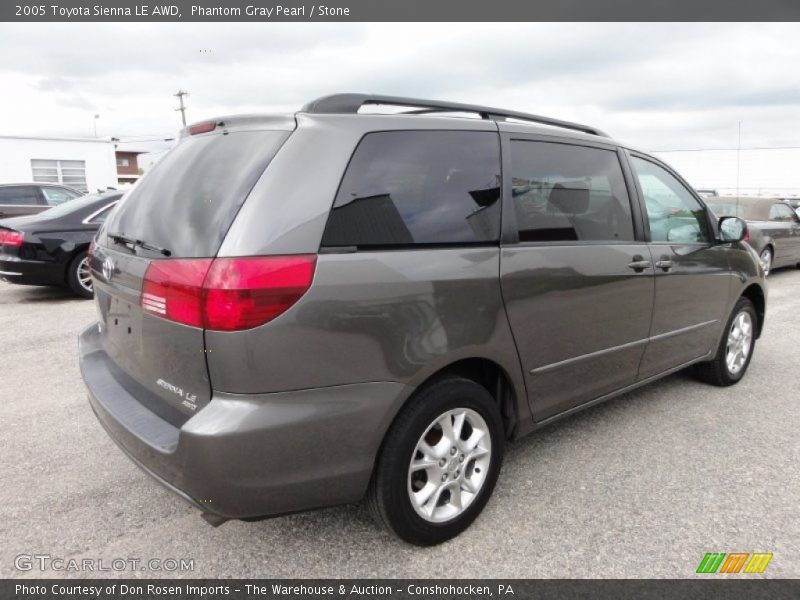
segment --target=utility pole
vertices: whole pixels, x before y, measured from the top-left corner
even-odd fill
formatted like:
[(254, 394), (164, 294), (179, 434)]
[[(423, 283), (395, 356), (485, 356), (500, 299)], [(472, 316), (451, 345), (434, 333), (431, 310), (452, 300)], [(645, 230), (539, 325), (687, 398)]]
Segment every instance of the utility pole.
[(174, 110), (181, 112), (182, 123), (185, 128), (186, 125), (186, 118), (185, 113), (186, 107), (183, 100), (184, 96), (189, 96), (188, 92), (182, 90), (178, 90), (178, 92), (173, 95), (179, 99), (179, 107)]
[(99, 114), (95, 114), (93, 119), (94, 129), (94, 137), (97, 138), (97, 121), (100, 117), (100, 115)]

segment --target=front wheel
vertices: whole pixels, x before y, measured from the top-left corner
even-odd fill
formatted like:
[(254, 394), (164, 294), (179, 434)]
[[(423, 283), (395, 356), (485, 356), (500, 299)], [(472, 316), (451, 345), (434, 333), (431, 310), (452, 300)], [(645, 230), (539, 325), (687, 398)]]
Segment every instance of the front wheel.
[(387, 435), (380, 453), (367, 497), (369, 507), (377, 521), (404, 540), (413, 544), (427, 546), (443, 542), (456, 536), (469, 526), (480, 513), (492, 493), (502, 462), (504, 440), (502, 422), (496, 402), (484, 387), (470, 380), (459, 377), (448, 377), (423, 388), (399, 414)]
[(700, 379), (714, 385), (723, 386), (730, 386), (741, 380), (749, 365), (755, 345), (757, 321), (757, 317), (753, 302), (742, 296), (737, 302), (728, 321), (725, 332), (713, 360), (697, 365), (696, 371)]
[(67, 285), (73, 293), (84, 298), (93, 298), (93, 289), (88, 252), (84, 251), (76, 255), (69, 264), (67, 274)]

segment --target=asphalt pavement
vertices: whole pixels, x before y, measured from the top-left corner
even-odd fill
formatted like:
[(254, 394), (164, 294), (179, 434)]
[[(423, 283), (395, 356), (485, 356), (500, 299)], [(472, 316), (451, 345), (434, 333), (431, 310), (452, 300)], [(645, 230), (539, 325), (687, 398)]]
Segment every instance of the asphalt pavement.
[[(680, 373), (566, 419), (509, 446), (495, 494), (482, 515), (463, 535), (438, 547), (423, 549), (407, 545), (378, 528), (361, 505), (345, 506), (251, 523), (230, 522), (213, 529), (190, 507), (155, 483), (126, 458), (101, 428), (89, 407), (76, 360), (77, 332), (94, 320), (95, 305), (58, 290), (0, 284), (0, 413), (2, 457), (0, 461), (0, 577), (184, 576), (189, 577), (431, 577), (435, 578), (588, 577), (692, 577), (705, 552), (769, 552), (775, 554), (763, 576), (800, 578), (800, 271), (782, 270), (770, 276), (766, 327), (744, 381), (731, 388), (712, 388)], [(140, 569), (151, 558), (172, 569), (181, 559), (194, 570), (174, 571)], [(103, 571), (64, 571), (84, 560)], [(43, 572), (38, 566), (60, 558)]]

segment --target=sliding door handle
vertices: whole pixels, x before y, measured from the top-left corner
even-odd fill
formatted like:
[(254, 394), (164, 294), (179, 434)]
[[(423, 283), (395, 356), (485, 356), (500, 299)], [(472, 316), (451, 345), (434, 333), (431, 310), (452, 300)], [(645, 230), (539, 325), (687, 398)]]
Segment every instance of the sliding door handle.
[(638, 273), (639, 273), (652, 266), (650, 260), (644, 260), (638, 256), (634, 256), (634, 260), (628, 264), (628, 267)]
[(654, 263), (656, 267), (661, 269), (664, 271), (669, 271), (674, 265), (672, 261), (668, 259), (662, 259)]

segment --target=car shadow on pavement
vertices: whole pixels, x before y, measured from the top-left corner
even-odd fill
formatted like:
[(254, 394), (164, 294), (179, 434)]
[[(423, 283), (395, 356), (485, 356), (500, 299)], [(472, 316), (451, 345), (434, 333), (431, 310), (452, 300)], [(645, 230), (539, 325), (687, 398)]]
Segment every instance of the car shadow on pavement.
[(56, 286), (49, 287), (41, 286), (30, 286), (16, 285), (12, 291), (4, 295), (4, 299), (0, 300), (0, 304), (11, 304), (37, 302), (68, 301), (85, 302), (86, 300), (75, 295), (68, 289)]

